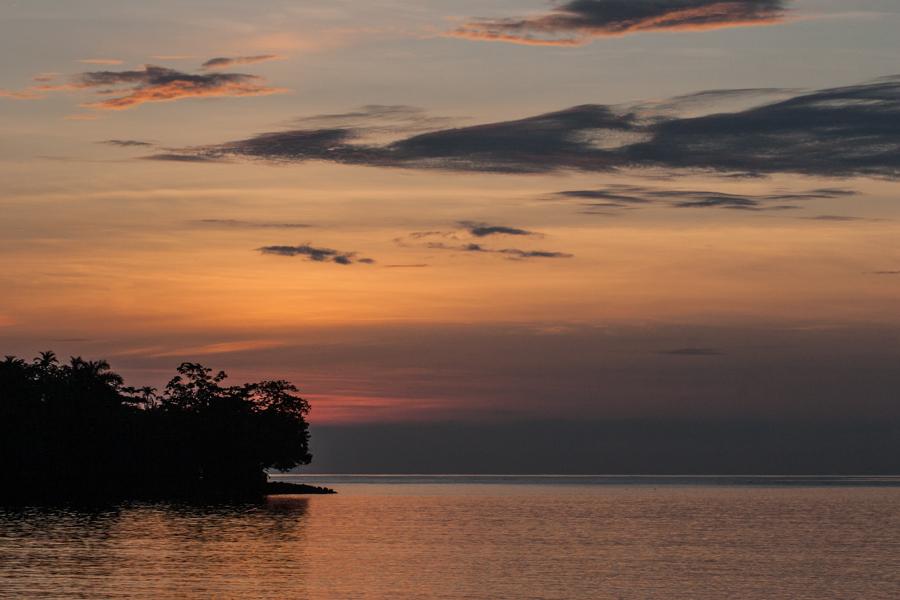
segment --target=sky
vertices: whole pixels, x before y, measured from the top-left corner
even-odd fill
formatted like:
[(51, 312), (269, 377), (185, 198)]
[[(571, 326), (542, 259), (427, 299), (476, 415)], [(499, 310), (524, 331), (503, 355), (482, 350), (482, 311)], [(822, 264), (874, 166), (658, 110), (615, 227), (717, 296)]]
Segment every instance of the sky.
[[(900, 470), (883, 456), (900, 439), (900, 219), (900, 5), (894, 0), (669, 0), (475, 1), (101, 0), (0, 0), (0, 344), (3, 354), (29, 356), (49, 348), (64, 357), (104, 358), (133, 385), (164, 385), (182, 360), (227, 370), (233, 381), (289, 378), (311, 402), (316, 470), (528, 472)], [(784, 454), (799, 444), (809, 456), (792, 464)], [(476, 448), (459, 454), (459, 440)]]

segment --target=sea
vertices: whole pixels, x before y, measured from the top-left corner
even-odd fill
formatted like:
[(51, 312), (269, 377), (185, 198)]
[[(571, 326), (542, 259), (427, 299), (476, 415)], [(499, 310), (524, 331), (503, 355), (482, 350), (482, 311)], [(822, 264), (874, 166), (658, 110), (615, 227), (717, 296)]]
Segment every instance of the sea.
[(900, 598), (900, 477), (737, 477), (278, 475), (272, 479), (326, 485), (339, 491), (335, 496), (271, 496), (265, 501), (243, 504), (131, 503), (103, 506), (0, 507), (0, 598), (293, 599), (441, 598), (446, 599), (582, 599), (895, 600)]

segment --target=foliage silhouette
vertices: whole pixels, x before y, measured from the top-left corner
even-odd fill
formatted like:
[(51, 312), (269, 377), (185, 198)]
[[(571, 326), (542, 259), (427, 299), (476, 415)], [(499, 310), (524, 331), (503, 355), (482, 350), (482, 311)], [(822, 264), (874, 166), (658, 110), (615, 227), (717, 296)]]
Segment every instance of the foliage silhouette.
[[(76, 356), (63, 365), (52, 352), (43, 352), (30, 363), (10, 355), (0, 362), (0, 475), (5, 483), (0, 499), (55, 499), (89, 497), (141, 498), (199, 496), (256, 496), (271, 490), (265, 469), (285, 470), (311, 462), (307, 417), (310, 407), (290, 382), (279, 380), (231, 386), (223, 385), (227, 375), (191, 362), (179, 365), (178, 374), (161, 390), (127, 387), (106, 361), (88, 361)], [(294, 491), (325, 491), (307, 486)]]

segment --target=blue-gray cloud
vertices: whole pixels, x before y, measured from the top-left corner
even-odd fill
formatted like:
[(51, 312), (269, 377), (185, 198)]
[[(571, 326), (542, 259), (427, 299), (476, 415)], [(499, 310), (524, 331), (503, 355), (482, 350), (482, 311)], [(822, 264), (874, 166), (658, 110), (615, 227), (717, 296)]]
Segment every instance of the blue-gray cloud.
[(498, 41), (530, 45), (565, 46), (581, 45), (599, 36), (616, 36), (648, 31), (679, 31), (713, 29), (738, 26), (774, 24), (783, 21), (787, 4), (785, 0), (570, 0), (545, 13), (522, 18), (482, 19), (470, 19), (448, 35), (456, 37), (488, 41)]
[(714, 208), (748, 211), (764, 211), (798, 209), (801, 203), (812, 200), (844, 198), (856, 195), (854, 190), (835, 188), (823, 188), (793, 192), (754, 195), (729, 193), (706, 190), (693, 190), (663, 189), (646, 186), (628, 185), (611, 185), (606, 187), (597, 189), (566, 190), (552, 194), (555, 199), (575, 201), (588, 213), (599, 211), (607, 214), (610, 209), (632, 210), (649, 205), (657, 205), (691, 209)]
[(312, 225), (303, 223), (253, 221), (233, 219), (220, 219), (210, 218), (208, 219), (201, 219), (189, 222), (193, 225), (209, 227), (233, 228), (238, 229), (242, 228), (251, 229), (255, 229), (259, 228), (266, 229), (283, 228), (287, 229), (302, 228), (308, 228)]
[(462, 221), (458, 224), (465, 229), (470, 234), (476, 237), (484, 237), (496, 235), (527, 236), (537, 235), (533, 232), (515, 227), (499, 225), (491, 225), (486, 223), (482, 223), (469, 221)]
[(604, 172), (638, 168), (652, 168), (674, 174), (702, 171), (745, 176), (792, 173), (821, 176), (865, 176), (900, 179), (900, 77), (888, 77), (866, 84), (821, 90), (744, 110), (686, 118), (648, 115), (636, 110), (626, 111), (605, 105), (584, 105), (523, 119), (434, 131), (383, 144), (359, 143), (360, 132), (351, 128), (301, 129), (263, 134), (223, 144), (182, 149), (181, 154), (215, 160), (231, 157), (279, 162), (319, 160), (371, 166), (504, 173), (546, 173), (563, 171)]
[(288, 257), (304, 257), (308, 260), (315, 262), (331, 262), (342, 265), (348, 265), (356, 263), (368, 264), (372, 264), (376, 261), (370, 258), (357, 258), (357, 253), (353, 252), (345, 252), (323, 247), (315, 247), (308, 244), (302, 244), (295, 246), (276, 245), (270, 246), (265, 246), (257, 249), (260, 253)]

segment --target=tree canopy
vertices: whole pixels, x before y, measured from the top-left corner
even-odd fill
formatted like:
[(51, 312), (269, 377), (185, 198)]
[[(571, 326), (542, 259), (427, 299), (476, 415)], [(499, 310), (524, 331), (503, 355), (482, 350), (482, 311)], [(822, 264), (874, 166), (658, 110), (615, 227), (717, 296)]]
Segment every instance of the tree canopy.
[(0, 474), (4, 482), (0, 496), (48, 497), (105, 496), (128, 497), (160, 497), (204, 494), (227, 495), (261, 494), (266, 484), (266, 469), (285, 470), (311, 462), (307, 417), (310, 407), (292, 383), (280, 380), (226, 386), (226, 375), (195, 363), (183, 363), (163, 390), (128, 387), (106, 361), (88, 361), (76, 356), (62, 364), (52, 352), (44, 352), (30, 362), (10, 355), (0, 362)]

